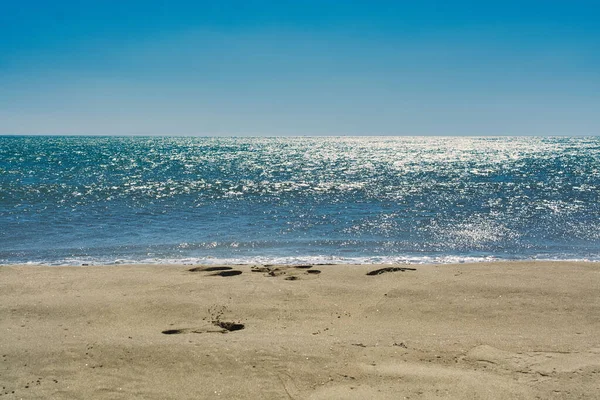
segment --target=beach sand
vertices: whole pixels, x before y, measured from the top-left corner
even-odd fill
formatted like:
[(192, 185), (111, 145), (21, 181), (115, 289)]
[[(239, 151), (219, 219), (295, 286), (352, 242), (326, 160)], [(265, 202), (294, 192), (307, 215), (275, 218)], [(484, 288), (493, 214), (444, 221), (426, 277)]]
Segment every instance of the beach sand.
[(543, 262), (498, 263), (396, 266), (414, 268), (367, 275), (371, 271), (389, 266), (361, 265), (318, 265), (311, 268), (234, 266), (227, 270), (208, 271), (198, 266), (151, 265), (84, 267), (0, 266), (0, 398), (49, 399), (209, 399), (213, 398), (310, 399), (420, 399), (441, 398), (464, 399), (591, 399), (600, 396), (600, 263)]

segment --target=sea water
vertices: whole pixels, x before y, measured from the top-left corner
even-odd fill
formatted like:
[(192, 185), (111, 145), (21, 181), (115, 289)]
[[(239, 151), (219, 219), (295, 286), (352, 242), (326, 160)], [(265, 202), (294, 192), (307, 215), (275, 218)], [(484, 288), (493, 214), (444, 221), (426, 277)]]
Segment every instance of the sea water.
[(600, 138), (484, 137), (310, 137), (276, 138), (158, 137), (20, 137), (0, 136), (0, 264), (24, 263), (43, 264), (172, 263), (435, 263), (492, 260), (600, 260)]

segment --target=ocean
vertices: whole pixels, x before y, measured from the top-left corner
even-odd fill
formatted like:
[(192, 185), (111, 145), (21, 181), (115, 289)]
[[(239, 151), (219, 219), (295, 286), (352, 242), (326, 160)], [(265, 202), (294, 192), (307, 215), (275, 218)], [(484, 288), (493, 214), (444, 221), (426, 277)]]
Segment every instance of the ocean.
[(518, 137), (294, 137), (290, 138), (154, 137), (0, 136), (0, 264), (86, 265), (132, 263), (444, 263), (501, 260), (600, 260), (600, 138)]

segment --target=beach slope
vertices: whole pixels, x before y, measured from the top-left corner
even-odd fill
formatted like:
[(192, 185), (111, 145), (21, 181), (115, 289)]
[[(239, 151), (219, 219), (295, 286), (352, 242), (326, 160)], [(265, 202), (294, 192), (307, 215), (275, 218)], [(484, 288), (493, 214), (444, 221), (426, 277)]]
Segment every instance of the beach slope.
[(224, 266), (220, 268), (196, 266), (150, 265), (87, 267), (0, 266), (0, 397), (36, 399), (200, 399), (222, 398), (303, 399), (420, 399), (441, 398), (466, 399), (597, 398), (600, 387), (600, 264), (565, 262), (480, 263), (476, 264), (392, 266), (356, 265), (274, 266)]

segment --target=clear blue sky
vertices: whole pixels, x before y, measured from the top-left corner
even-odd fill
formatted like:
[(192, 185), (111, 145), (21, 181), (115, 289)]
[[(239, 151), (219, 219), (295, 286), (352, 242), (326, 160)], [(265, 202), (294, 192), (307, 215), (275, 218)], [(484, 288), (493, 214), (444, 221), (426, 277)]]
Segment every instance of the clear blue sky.
[(0, 134), (299, 135), (600, 135), (600, 1), (509, 1), (327, 1), (249, 1), (120, 1), (0, 0)]

